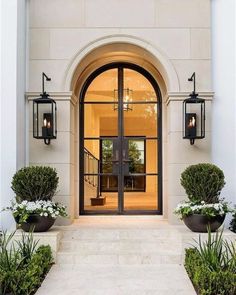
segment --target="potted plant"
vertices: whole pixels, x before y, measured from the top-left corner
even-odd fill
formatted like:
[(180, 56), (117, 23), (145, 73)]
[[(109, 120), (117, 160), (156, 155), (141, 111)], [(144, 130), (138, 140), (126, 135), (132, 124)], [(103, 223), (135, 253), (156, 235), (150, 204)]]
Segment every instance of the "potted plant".
[(223, 223), (225, 218), (226, 213), (231, 211), (227, 204), (220, 196), (221, 191), (225, 184), (224, 175), (223, 171), (215, 165), (208, 163), (200, 163), (200, 164), (188, 166), (181, 175), (181, 184), (184, 188), (189, 200), (178, 204), (175, 210), (175, 212), (184, 222), (189, 229), (195, 232), (207, 232), (208, 228), (210, 228), (211, 232), (215, 232)]
[(47, 231), (54, 223), (58, 216), (66, 217), (66, 208), (58, 203), (51, 201), (56, 192), (58, 185), (59, 178), (58, 178), (56, 170), (50, 167), (40, 166), (31, 166), (29, 167), (25, 167), (16, 172), (12, 180), (12, 188), (16, 195), (16, 199), (12, 203), (11, 207), (6, 208), (7, 210), (11, 210), (16, 221), (21, 227), (26, 232), (33, 230), (36, 232), (40, 232)]

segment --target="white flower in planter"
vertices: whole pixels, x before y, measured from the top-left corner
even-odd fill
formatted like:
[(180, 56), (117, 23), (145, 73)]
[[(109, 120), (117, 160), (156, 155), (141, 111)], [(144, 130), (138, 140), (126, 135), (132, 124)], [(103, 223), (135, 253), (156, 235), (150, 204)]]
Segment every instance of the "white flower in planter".
[(30, 215), (36, 215), (55, 218), (58, 216), (66, 217), (67, 216), (66, 211), (66, 207), (48, 200), (47, 201), (41, 200), (37, 200), (39, 201), (24, 201), (20, 203), (12, 203), (12, 206), (5, 209), (12, 211), (14, 217), (18, 219), (20, 223), (25, 222)]
[(200, 214), (211, 217), (215, 216), (220, 215), (222, 216), (231, 211), (227, 203), (223, 202), (219, 203), (206, 204), (203, 200), (200, 204), (198, 204), (191, 202), (187, 202), (179, 203), (176, 208), (174, 212), (175, 214), (180, 215), (181, 218), (194, 214)]

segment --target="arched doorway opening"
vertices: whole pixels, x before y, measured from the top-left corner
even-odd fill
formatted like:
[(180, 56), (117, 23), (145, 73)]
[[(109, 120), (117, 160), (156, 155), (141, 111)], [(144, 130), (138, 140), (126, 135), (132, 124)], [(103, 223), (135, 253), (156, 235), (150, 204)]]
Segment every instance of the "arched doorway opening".
[(160, 89), (155, 79), (147, 70), (140, 66), (129, 62), (116, 62), (104, 65), (93, 72), (85, 81), (80, 92), (79, 111), (80, 157), (79, 162), (80, 214), (162, 214), (162, 101)]

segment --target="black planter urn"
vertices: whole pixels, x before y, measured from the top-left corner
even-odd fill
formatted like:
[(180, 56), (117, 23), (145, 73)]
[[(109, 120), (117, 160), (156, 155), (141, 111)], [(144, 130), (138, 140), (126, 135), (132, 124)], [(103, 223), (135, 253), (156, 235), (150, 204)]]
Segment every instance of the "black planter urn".
[(26, 232), (32, 231), (37, 232), (45, 232), (49, 230), (53, 225), (55, 221), (55, 218), (54, 218), (47, 216), (34, 215), (30, 215), (27, 220), (27, 222), (25, 222), (21, 223), (21, 228)]
[(208, 232), (208, 228), (210, 228), (211, 232), (215, 232), (223, 223), (225, 218), (225, 215), (222, 216), (220, 215), (213, 217), (208, 217), (204, 215), (200, 214), (193, 214), (183, 218), (183, 220), (185, 224), (191, 231), (195, 232), (199, 232), (204, 233)]

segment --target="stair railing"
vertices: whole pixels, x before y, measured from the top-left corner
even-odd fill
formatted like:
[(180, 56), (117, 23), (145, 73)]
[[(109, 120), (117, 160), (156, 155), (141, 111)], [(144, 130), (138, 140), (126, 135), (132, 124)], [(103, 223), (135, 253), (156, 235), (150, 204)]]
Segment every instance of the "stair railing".
[(84, 148), (84, 180), (92, 186), (97, 188), (97, 197), (101, 196), (100, 195), (100, 175), (99, 177), (100, 169), (100, 160), (93, 155), (88, 149)]

